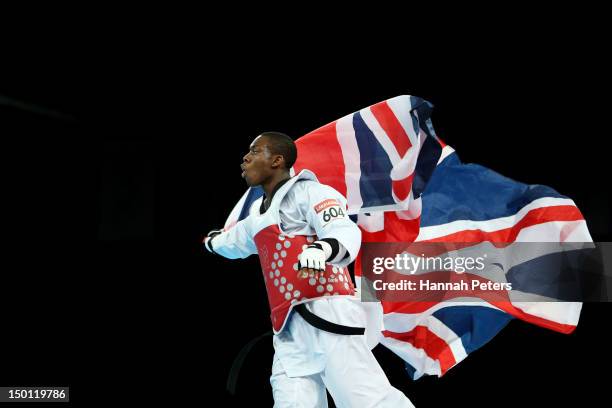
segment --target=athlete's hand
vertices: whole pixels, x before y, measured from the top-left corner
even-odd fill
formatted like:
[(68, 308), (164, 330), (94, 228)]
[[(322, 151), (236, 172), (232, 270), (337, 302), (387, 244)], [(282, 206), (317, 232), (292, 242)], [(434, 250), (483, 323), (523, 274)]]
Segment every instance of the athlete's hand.
[(317, 273), (322, 274), (325, 270), (325, 266), (326, 256), (320, 244), (313, 243), (303, 250), (301, 254), (298, 257), (298, 277), (303, 278), (309, 277), (314, 277)]
[(215, 236), (220, 234), (224, 231), (221, 229), (219, 230), (211, 230), (204, 239), (203, 242), (204, 245), (209, 252), (214, 252), (210, 242)]
[(218, 229), (220, 230), (212, 230), (207, 234), (207, 238), (212, 238), (217, 235), (223, 232), (223, 229)]

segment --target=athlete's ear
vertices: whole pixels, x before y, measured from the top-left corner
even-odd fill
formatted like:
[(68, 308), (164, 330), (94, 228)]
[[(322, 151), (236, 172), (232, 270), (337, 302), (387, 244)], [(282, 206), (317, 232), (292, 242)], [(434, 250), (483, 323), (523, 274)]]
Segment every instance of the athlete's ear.
[(281, 155), (275, 155), (272, 162), (272, 168), (278, 168), (284, 166), (284, 157)]

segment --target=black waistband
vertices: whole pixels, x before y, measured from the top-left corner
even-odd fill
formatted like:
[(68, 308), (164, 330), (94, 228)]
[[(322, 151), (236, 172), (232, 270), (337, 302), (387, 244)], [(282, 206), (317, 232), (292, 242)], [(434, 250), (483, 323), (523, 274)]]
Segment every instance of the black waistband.
[[(365, 328), (352, 327), (340, 325), (323, 319), (317, 316), (308, 310), (304, 304), (298, 304), (294, 308), (302, 317), (307, 322), (314, 327), (331, 333), (343, 335), (363, 335), (365, 332)], [(244, 362), (251, 349), (262, 339), (274, 333), (270, 331), (252, 340), (246, 345), (241, 350), (235, 359), (230, 370), (227, 382), (227, 390), (233, 395), (235, 394), (239, 373)]]
[(343, 335), (363, 335), (365, 331), (365, 328), (345, 326), (334, 323), (321, 318), (308, 310), (305, 304), (300, 304), (293, 307), (296, 310), (304, 320), (314, 327), (327, 332)]

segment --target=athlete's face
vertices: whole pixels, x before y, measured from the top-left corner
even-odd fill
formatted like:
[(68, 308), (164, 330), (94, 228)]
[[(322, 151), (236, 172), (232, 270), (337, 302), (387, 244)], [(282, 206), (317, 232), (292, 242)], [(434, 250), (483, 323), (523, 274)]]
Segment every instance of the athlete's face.
[(250, 144), (249, 152), (243, 158), (243, 162), (241, 165), (242, 171), (242, 176), (249, 186), (258, 186), (265, 182), (274, 173), (274, 157), (269, 151), (266, 137), (259, 136)]

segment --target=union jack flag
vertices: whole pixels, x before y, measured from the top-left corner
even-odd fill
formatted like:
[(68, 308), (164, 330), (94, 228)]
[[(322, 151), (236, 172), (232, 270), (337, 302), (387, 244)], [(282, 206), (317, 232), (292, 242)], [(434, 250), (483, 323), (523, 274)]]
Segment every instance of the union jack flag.
[[(436, 135), (431, 122), (432, 104), (418, 97), (402, 95), (373, 105), (343, 117), (297, 139), (298, 159), (292, 170), (294, 175), (303, 169), (313, 170), (321, 183), (332, 186), (347, 198), (349, 214), (362, 230), (363, 242), (457, 242), (478, 244), (485, 242), (592, 242), (584, 218), (572, 200), (545, 186), (521, 184), (479, 165), (461, 163), (457, 153)], [(571, 333), (578, 323), (582, 302), (476, 302), (456, 301), (434, 302), (382, 302), (385, 329), (381, 334), (380, 342), (402, 358), (411, 377), (415, 379), (425, 374), (441, 376), (472, 352), (488, 342), (512, 319), (516, 318), (563, 333)], [(260, 188), (251, 188), (244, 195), (228, 217), (225, 227), (229, 228), (238, 221), (246, 217), (251, 204), (263, 194)], [(362, 265), (359, 257), (355, 263), (355, 277), (358, 288), (362, 278)], [(532, 273), (537, 260), (522, 265), (521, 273)]]

